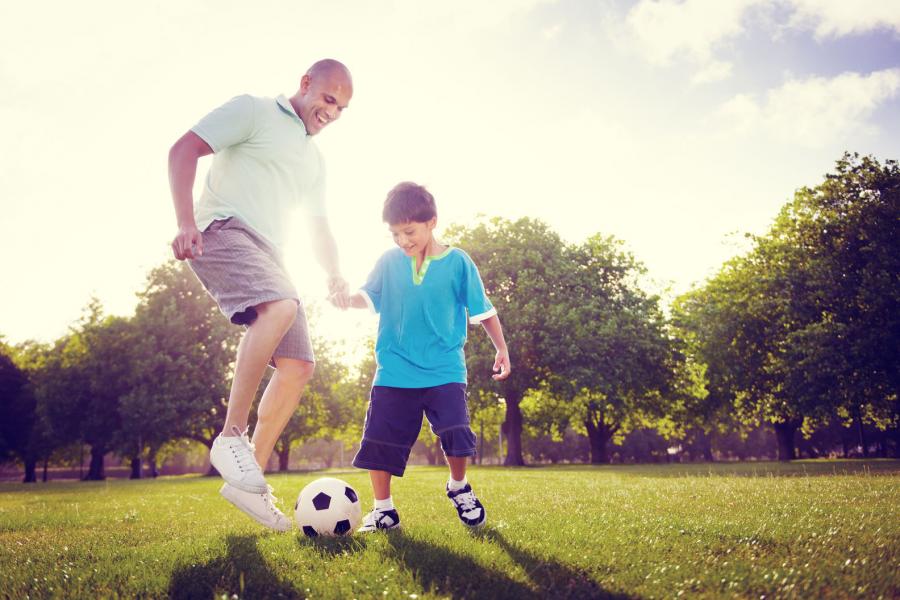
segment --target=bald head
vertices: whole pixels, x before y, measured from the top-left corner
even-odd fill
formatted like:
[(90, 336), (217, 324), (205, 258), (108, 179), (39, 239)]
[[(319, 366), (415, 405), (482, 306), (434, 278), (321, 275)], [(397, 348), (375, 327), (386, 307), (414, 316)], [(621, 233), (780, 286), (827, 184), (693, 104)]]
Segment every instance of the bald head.
[(349, 71), (343, 63), (333, 59), (325, 59), (315, 62), (302, 77), (300, 88), (291, 99), (291, 103), (306, 127), (307, 135), (315, 135), (330, 123), (337, 119), (348, 105), (353, 93), (352, 79)]
[(352, 78), (349, 70), (342, 62), (332, 59), (323, 59), (316, 62), (307, 70), (306, 75), (312, 78), (333, 76), (334, 75), (345, 78), (352, 88)]

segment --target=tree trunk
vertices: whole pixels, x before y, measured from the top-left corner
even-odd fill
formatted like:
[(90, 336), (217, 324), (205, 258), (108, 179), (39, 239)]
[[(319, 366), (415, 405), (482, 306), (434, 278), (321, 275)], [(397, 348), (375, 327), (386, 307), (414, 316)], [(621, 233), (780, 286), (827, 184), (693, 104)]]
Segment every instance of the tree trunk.
[(610, 458), (607, 449), (608, 443), (620, 426), (606, 423), (603, 414), (596, 405), (592, 405), (588, 412), (588, 416), (584, 422), (587, 430), (590, 446), (591, 464), (609, 464)]
[(290, 451), (290, 444), (284, 443), (279, 446), (277, 454), (278, 458), (278, 468), (279, 472), (284, 472), (288, 471), (289, 467)]
[(25, 471), (23, 481), (23, 483), (36, 483), (36, 468), (37, 460), (33, 458), (29, 458), (24, 461)]
[(149, 475), (153, 478), (157, 478), (159, 474), (158, 472), (157, 457), (157, 448), (151, 447), (148, 454), (149, 471), (150, 471)]
[(864, 425), (861, 416), (860, 408), (857, 405), (854, 409), (854, 419), (856, 424), (859, 443), (864, 458), (869, 458), (868, 446), (865, 434)]
[(95, 481), (105, 480), (104, 460), (104, 456), (106, 452), (104, 447), (93, 445), (91, 447), (91, 456), (89, 470), (84, 480)]
[(131, 472), (129, 478), (132, 479), (141, 479), (142, 475), (142, 459), (138, 456), (136, 456), (131, 459)]
[(796, 453), (794, 439), (795, 433), (799, 426), (796, 421), (788, 421), (774, 424), (778, 447), (778, 461), (790, 461), (796, 459)]
[(520, 406), (520, 402), (521, 398), (515, 397), (506, 397), (506, 408), (505, 431), (507, 446), (507, 454), (504, 461), (504, 466), (524, 466), (525, 464), (522, 452), (521, 436), (522, 430), (522, 416)]

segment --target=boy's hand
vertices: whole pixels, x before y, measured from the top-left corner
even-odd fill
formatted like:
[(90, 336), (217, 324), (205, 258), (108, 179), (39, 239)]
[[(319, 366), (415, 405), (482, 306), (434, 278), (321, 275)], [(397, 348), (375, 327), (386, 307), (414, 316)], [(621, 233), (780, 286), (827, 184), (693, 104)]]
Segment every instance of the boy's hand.
[(349, 294), (349, 285), (340, 275), (332, 276), (328, 279), (328, 287), (329, 293), (328, 300), (335, 306), (345, 311), (350, 305)]
[(493, 380), (503, 380), (508, 377), (511, 370), (510, 360), (508, 350), (505, 349), (501, 351), (497, 351), (493, 367), (493, 371), (497, 374), (492, 375)]

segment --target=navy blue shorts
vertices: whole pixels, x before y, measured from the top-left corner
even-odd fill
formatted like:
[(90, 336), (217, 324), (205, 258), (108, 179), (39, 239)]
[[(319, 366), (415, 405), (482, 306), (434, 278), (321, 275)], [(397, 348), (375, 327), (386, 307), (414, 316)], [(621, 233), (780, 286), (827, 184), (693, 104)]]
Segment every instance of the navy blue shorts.
[(353, 461), (353, 465), (362, 469), (386, 471), (397, 476), (403, 475), (411, 449), (418, 437), (422, 423), (423, 413), (427, 418), (435, 435), (439, 436), (444, 454), (453, 457), (464, 457), (476, 455), (476, 437), (471, 429), (466, 399), (466, 385), (461, 383), (450, 383), (428, 388), (400, 388), (381, 386), (372, 387), (360, 448)]

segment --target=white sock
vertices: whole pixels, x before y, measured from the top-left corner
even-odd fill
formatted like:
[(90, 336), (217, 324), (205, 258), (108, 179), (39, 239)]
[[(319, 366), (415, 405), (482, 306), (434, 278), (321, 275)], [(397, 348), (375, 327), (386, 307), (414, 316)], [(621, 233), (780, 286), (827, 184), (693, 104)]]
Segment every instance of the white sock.
[(374, 508), (381, 511), (385, 511), (394, 509), (394, 505), (391, 495), (387, 498), (382, 500), (375, 499), (374, 504)]
[(457, 491), (464, 488), (467, 484), (467, 478), (465, 475), (461, 481), (454, 480), (451, 476), (448, 482), (448, 489), (451, 491)]

